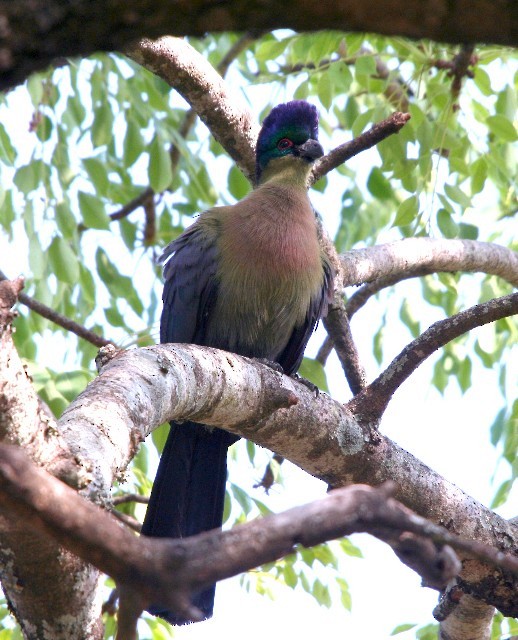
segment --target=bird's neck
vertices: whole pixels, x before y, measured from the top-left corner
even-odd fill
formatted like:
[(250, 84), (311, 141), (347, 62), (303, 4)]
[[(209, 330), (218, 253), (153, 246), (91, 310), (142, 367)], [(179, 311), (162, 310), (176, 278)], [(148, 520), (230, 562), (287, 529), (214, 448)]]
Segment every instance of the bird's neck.
[(311, 170), (311, 165), (301, 158), (290, 157), (288, 158), (280, 158), (271, 160), (263, 171), (261, 177), (259, 185), (263, 185), (269, 183), (282, 185), (307, 190), (308, 186), (308, 181)]

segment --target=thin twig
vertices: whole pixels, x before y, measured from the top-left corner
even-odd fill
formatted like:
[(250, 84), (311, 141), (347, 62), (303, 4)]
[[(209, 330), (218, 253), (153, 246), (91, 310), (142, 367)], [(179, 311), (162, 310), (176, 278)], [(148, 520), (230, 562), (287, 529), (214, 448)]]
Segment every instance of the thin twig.
[[(109, 344), (113, 344), (113, 342), (102, 337), (90, 330), (59, 313), (27, 295), (22, 292), (18, 296), (19, 302), (23, 304), (35, 312), (49, 320), (99, 348)], [(0, 281), (8, 280), (7, 276), (0, 270)]]
[(436, 60), (433, 64), (436, 68), (448, 70), (448, 75), (453, 78), (451, 87), (454, 100), (458, 99), (462, 85), (462, 81), (465, 77), (470, 78), (474, 78), (474, 71), (469, 68), (476, 64), (477, 58), (474, 54), (474, 45), (468, 44), (462, 45), (458, 54), (451, 60)]
[(319, 179), (348, 160), (361, 152), (374, 146), (391, 135), (398, 133), (411, 117), (408, 113), (396, 112), (384, 120), (372, 126), (369, 130), (353, 139), (339, 146), (320, 159), (316, 162), (309, 179), (309, 184), (312, 185)]
[[(149, 186), (140, 194), (116, 212), (109, 214), (110, 221), (116, 221), (125, 218), (138, 208), (146, 203), (150, 197), (154, 196), (154, 192)], [(81, 233), (89, 229), (82, 222), (78, 226), (78, 231)]]
[(115, 496), (111, 499), (114, 506), (130, 503), (149, 504), (149, 496), (145, 496), (138, 494), (131, 493), (125, 494)]
[(275, 479), (272, 466), (272, 462), (275, 461), (278, 465), (282, 465), (284, 461), (284, 457), (278, 454), (274, 453), (271, 460), (267, 465), (261, 481), (253, 485), (254, 488), (263, 488), (267, 495), (274, 483)]
[(471, 307), (453, 316), (435, 323), (421, 335), (406, 346), (381, 375), (348, 403), (348, 408), (361, 420), (370, 424), (375, 424), (380, 418), (397, 388), (416, 370), (419, 365), (435, 351), (466, 332), (483, 325), (518, 313), (518, 292)]
[(350, 388), (354, 396), (357, 394), (366, 386), (366, 373), (361, 363), (357, 349), (352, 336), (348, 315), (343, 304), (332, 308), (323, 320), (323, 323), (329, 335), (340, 361)]
[(114, 516), (129, 528), (138, 533), (140, 533), (142, 526), (140, 522), (131, 516), (127, 514), (121, 512), (115, 509), (111, 510), (111, 512)]

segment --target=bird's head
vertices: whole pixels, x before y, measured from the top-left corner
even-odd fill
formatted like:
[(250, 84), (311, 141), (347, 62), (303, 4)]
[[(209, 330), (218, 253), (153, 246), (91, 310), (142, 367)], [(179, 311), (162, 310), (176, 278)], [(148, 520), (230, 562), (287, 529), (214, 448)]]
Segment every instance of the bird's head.
[(260, 182), (263, 172), (271, 161), (286, 157), (303, 159), (302, 167), (304, 171), (308, 171), (309, 166), (324, 153), (322, 147), (318, 141), (318, 114), (315, 106), (303, 101), (297, 100), (276, 106), (265, 119), (258, 137), (256, 152), (256, 174), (257, 182)]

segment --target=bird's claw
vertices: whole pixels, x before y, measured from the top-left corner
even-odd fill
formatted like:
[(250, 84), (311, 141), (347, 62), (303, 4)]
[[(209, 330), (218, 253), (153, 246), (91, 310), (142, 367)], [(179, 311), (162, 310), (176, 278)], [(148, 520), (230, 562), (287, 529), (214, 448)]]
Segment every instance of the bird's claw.
[(309, 380), (303, 377), (296, 373), (290, 375), (290, 377), (291, 377), (298, 382), (305, 386), (318, 397), (320, 392), (319, 387)]
[(279, 373), (284, 374), (284, 370), (282, 366), (278, 363), (274, 361), (270, 360), (266, 358), (253, 358), (253, 360), (270, 368)]

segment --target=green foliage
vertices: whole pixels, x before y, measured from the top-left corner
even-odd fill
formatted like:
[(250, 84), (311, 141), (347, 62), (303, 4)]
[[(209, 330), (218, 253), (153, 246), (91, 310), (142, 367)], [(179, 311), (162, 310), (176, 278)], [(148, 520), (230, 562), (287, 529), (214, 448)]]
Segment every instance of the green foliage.
[[(28, 258), (21, 265), (0, 264), (10, 277), (12, 268), (26, 272), (26, 292), (51, 308), (125, 346), (156, 342), (161, 289), (155, 254), (205, 208), (244, 197), (251, 186), (199, 123), (184, 136), (180, 135), (187, 107), (162, 80), (120, 55), (100, 55), (31, 77), (25, 85), (4, 98), (0, 111), (3, 116), (31, 104), (32, 118), (22, 126), (5, 116), (0, 125), (0, 232)], [(335, 242), (339, 252), (413, 236), (492, 240), (510, 246), (518, 212), (516, 130), (518, 76), (515, 52), (479, 46), (473, 79), (465, 78), (459, 97), (452, 90), (452, 77), (435, 62), (453, 60), (456, 47), (368, 35), (333, 32), (304, 34), (281, 31), (262, 36), (233, 62), (232, 90), (244, 89), (259, 119), (274, 103), (294, 97), (308, 99), (319, 107), (323, 142), (328, 149), (364, 131), (397, 109), (407, 110), (412, 118), (397, 136), (391, 136), (316, 184), (325, 205), (324, 218), (336, 216)], [(51, 322), (21, 307), (14, 338), (43, 399), (57, 416), (93, 376), (94, 346), (71, 337)], [(312, 549), (303, 549), (276, 564), (245, 574), (244, 587), (272, 595), (278, 585), (301, 589), (326, 607), (337, 604), (350, 611), (351, 599), (346, 580), (347, 562), (362, 553), (347, 539)], [(505, 355), (518, 341), (518, 326), (509, 319), (488, 326), (475, 336), (463, 337), (442, 350), (434, 366), (432, 383), (441, 393), (455, 380), (462, 392), (469, 390), (480, 366), (494, 370), (503, 398), (507, 388)], [(423, 316), (446, 317), (474, 303), (509, 293), (510, 287), (497, 278), (443, 274), (421, 278), (421, 298), (395, 302), (402, 322), (414, 338), (426, 328)], [(503, 504), (517, 476), (518, 401), (501, 408), (489, 434), (510, 474), (496, 490), (493, 507)], [(231, 523), (270, 513), (270, 505), (236, 483), (230, 485), (225, 517)], [(374, 360), (380, 365), (391, 352), (386, 312), (369, 319)], [(148, 494), (151, 450), (143, 447), (133, 462), (132, 474), (123, 489)], [(215, 65), (239, 36), (226, 34), (191, 41)], [(115, 216), (149, 187), (155, 192), (154, 227), (148, 212), (138, 205), (128, 216)], [(300, 372), (323, 390), (328, 389), (325, 370), (314, 360), (305, 358)], [(259, 448), (249, 443), (231, 454), (248, 460), (259, 478), (264, 469)], [(62, 370), (46, 364), (49, 337), (63, 339)], [(164, 622), (148, 619), (150, 638), (171, 638)], [(0, 607), (0, 637), (19, 638), (19, 632), (4, 627), (6, 607)], [(437, 638), (436, 624), (416, 629), (416, 639)], [(162, 450), (166, 427), (153, 433), (153, 445)], [(129, 515), (142, 517), (142, 506), (126, 505), (119, 508)], [(282, 468), (273, 463), (275, 482), (282, 486)], [(393, 636), (413, 628), (412, 624), (397, 626)], [(493, 638), (504, 623), (495, 618)], [(106, 638), (114, 631), (110, 621)], [(509, 622), (509, 634), (518, 632)]]

